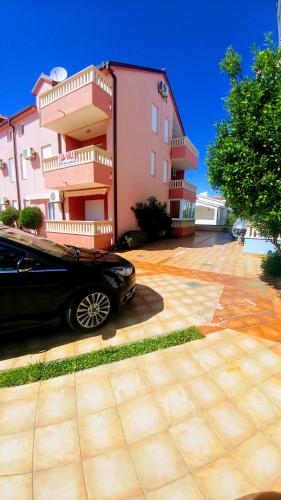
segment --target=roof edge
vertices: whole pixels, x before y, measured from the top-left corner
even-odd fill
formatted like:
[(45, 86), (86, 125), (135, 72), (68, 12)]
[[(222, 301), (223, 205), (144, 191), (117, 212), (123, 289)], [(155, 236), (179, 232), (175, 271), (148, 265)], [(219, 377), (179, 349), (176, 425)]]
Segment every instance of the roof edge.
[(26, 107), (12, 115), (6, 119), (2, 122), (0, 123), (0, 127), (1, 127), (7, 124), (12, 120), (13, 120), (22, 114), (23, 114), (29, 111), (34, 110), (34, 111), (38, 109), (37, 108), (36, 105), (32, 104), (27, 106)]

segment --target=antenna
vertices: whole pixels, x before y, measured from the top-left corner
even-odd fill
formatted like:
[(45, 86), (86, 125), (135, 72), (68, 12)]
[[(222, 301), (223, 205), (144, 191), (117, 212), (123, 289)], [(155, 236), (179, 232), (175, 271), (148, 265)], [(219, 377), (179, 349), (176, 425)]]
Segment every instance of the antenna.
[(61, 67), (54, 67), (51, 71), (50, 73), (50, 77), (53, 81), (60, 82), (64, 81), (67, 77), (67, 71), (65, 68)]

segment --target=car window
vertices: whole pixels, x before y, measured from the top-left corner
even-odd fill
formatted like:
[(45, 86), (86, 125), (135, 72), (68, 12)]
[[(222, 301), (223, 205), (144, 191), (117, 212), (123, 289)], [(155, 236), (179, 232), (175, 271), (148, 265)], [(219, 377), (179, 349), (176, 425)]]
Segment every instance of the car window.
[(18, 262), (20, 258), (25, 257), (26, 253), (22, 251), (15, 248), (9, 246), (3, 245), (0, 242), (0, 273), (4, 271), (15, 271), (17, 268), (17, 262)]

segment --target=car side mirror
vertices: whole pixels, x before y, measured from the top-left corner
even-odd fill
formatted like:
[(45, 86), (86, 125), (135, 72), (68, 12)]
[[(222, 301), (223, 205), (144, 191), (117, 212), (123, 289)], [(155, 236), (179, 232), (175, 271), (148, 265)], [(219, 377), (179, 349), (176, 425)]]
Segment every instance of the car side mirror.
[(28, 272), (33, 270), (35, 266), (35, 262), (33, 258), (23, 257), (19, 259), (17, 263), (17, 272), (22, 273), (24, 272)]

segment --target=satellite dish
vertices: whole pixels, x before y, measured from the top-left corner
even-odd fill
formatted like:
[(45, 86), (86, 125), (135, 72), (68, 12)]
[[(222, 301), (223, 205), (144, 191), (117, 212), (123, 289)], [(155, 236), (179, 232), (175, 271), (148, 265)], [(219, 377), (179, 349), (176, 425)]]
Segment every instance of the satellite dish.
[(53, 81), (60, 82), (64, 81), (67, 77), (67, 71), (65, 68), (61, 67), (54, 67), (51, 71), (50, 73), (50, 77)]

